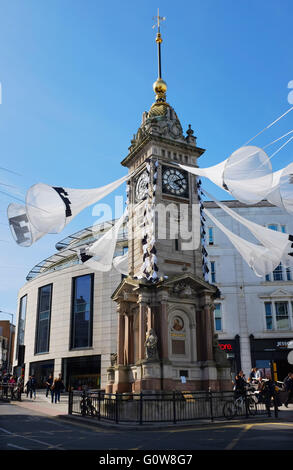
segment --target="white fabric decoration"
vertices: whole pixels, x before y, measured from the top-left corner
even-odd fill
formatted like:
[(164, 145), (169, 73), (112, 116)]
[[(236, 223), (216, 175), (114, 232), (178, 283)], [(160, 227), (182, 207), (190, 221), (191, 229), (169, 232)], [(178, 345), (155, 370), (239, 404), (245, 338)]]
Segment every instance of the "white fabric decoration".
[(258, 202), (264, 198), (272, 188), (273, 179), (272, 172), (272, 168), (270, 160), (266, 153), (261, 148), (253, 146), (246, 146), (238, 149), (234, 152), (224, 161), (214, 166), (207, 168), (195, 168), (179, 164), (180, 167), (193, 174), (206, 177), (223, 189), (231, 193), (238, 200), (246, 204), (252, 204)]
[(53, 187), (43, 183), (34, 184), (27, 192), (26, 199), (26, 211), (30, 222), (39, 232), (48, 233), (60, 233), (68, 223), (81, 211), (87, 207), (97, 202), (109, 194), (127, 180), (128, 176), (124, 176), (118, 180), (103, 187), (91, 189), (73, 189), (69, 188)]
[(277, 206), (283, 209), (289, 213), (289, 214), (293, 214), (293, 162), (285, 168), (274, 173), (273, 183), (273, 187), (271, 192), (267, 196), (268, 201)]
[(128, 275), (128, 252), (123, 255), (115, 257), (113, 260), (113, 265), (115, 269), (119, 272), (124, 275)]
[(265, 247), (271, 250), (272, 249), (277, 253), (279, 253), (279, 265), (281, 261), (284, 265), (288, 265), (292, 264), (293, 259), (287, 255), (291, 251), (291, 246), (292, 242), (288, 239), (288, 234), (273, 230), (255, 223), (244, 218), (227, 206), (219, 201), (207, 192), (205, 192), (210, 198), (216, 202), (218, 206), (232, 217), (243, 225), (247, 227), (250, 232), (254, 235), (256, 239), (260, 241)]
[(81, 248), (80, 253), (81, 261), (84, 255), (87, 259), (82, 263), (86, 266), (94, 270), (107, 272), (112, 268), (114, 254), (118, 236), (119, 231), (121, 227), (126, 216), (125, 212), (116, 223), (103, 236), (82, 252)]
[(254, 146), (245, 146), (247, 147), (242, 147), (233, 152), (226, 162), (223, 174), (223, 180), (229, 191), (236, 199), (246, 204), (253, 204), (258, 202), (263, 199), (272, 187), (272, 167), (271, 162), (264, 150)]
[(280, 263), (280, 254), (279, 250), (272, 248), (269, 249), (263, 246), (260, 246), (250, 242), (236, 235), (228, 229), (222, 224), (211, 214), (209, 210), (205, 209), (205, 211), (209, 218), (219, 227), (221, 231), (223, 231), (240, 254), (247, 263), (253, 270), (258, 277), (262, 277), (272, 272)]
[(45, 233), (39, 232), (30, 222), (27, 216), (26, 209), (24, 205), (14, 203), (10, 203), (7, 209), (7, 215), (10, 228), (12, 235), (15, 240), (17, 244), (23, 247), (28, 247), (45, 235)]

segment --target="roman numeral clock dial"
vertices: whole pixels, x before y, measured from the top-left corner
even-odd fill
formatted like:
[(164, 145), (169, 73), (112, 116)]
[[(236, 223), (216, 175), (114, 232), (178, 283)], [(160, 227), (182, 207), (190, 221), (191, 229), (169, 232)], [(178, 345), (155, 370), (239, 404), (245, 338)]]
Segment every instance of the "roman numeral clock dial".
[(186, 172), (177, 169), (172, 167), (162, 167), (162, 189), (163, 193), (184, 197), (188, 197), (188, 177)]

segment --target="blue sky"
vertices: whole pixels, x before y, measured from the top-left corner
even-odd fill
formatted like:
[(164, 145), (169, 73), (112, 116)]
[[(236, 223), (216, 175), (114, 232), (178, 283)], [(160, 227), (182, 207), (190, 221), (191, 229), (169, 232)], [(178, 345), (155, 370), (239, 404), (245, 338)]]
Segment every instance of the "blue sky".
[[(59, 0), (0, 0), (0, 80), (2, 87), (2, 103), (0, 107), (0, 166), (13, 170), (21, 175), (0, 171), (0, 182), (17, 186), (23, 195), (32, 184), (39, 182), (75, 188), (93, 188), (113, 181), (127, 173), (119, 163), (127, 154), (130, 141), (140, 124), (142, 112), (149, 109), (154, 100), (152, 85), (157, 76), (155, 33), (151, 26), (158, 7), (166, 20), (163, 25), (162, 72), (168, 86), (167, 98), (178, 114), (184, 130), (191, 124), (197, 137), (197, 144), (207, 150), (198, 163), (203, 167), (218, 163), (289, 108), (287, 83), (293, 79), (292, 42), (293, 3), (289, 0), (232, 1), (228, 0), (186, 0), (183, 7), (175, 1)], [(6, 207), (13, 199), (0, 193), (0, 310), (16, 312), (17, 293), (31, 267), (54, 252), (55, 243), (69, 234), (93, 223), (92, 208), (85, 210), (60, 235), (48, 235), (29, 248), (20, 248), (12, 240), (6, 218)], [(253, 142), (262, 147), (293, 128), (293, 112)], [(271, 161), (275, 170), (292, 162), (293, 143), (291, 143)], [(219, 198), (227, 198), (226, 194), (205, 180), (205, 187)], [(105, 200), (111, 203), (114, 194)]]

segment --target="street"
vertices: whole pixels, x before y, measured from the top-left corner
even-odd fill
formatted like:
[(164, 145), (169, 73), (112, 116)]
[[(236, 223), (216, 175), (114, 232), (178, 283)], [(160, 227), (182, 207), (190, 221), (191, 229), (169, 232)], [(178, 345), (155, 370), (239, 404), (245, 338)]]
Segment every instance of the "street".
[[(37, 403), (31, 402), (26, 405), (0, 403), (0, 450), (7, 450), (125, 450), (196, 450), (200, 451), (227, 450), (293, 450), (293, 408), (280, 410), (280, 414), (278, 419), (273, 418), (240, 422), (198, 423), (194, 425), (151, 430), (123, 429), (108, 428), (69, 420), (64, 417), (51, 416), (33, 408)], [(58, 403), (55, 407), (63, 405)]]

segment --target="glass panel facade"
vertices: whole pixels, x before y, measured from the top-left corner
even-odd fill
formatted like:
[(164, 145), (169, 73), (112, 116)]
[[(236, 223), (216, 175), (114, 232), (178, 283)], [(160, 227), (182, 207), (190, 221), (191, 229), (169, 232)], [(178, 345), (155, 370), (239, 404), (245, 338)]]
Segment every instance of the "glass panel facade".
[(16, 359), (18, 359), (18, 349), (19, 345), (24, 345), (24, 341), (25, 321), (26, 316), (27, 298), (27, 294), (20, 299), (19, 311), (18, 324), (17, 340), (16, 349)]
[(276, 317), (276, 321), (277, 329), (289, 329), (289, 323), (288, 306), (288, 302), (276, 302), (275, 305)]
[(37, 321), (36, 338), (36, 342), (35, 353), (49, 352), (50, 323), (51, 311), (52, 283), (51, 285), (44, 286), (39, 289), (38, 312)]
[(88, 347), (92, 347), (92, 317), (93, 279), (93, 275), (85, 275), (73, 279), (73, 298), (72, 303), (71, 344), (71, 349)]

